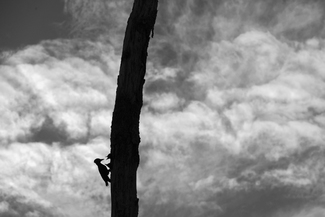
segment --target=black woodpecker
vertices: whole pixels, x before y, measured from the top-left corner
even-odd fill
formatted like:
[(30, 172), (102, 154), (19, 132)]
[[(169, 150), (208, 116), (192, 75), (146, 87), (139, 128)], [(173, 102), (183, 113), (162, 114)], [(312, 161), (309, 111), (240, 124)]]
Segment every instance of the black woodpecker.
[(100, 159), (98, 158), (94, 160), (94, 162), (98, 167), (99, 172), (106, 185), (107, 186), (108, 186), (108, 182), (110, 182), (110, 179), (108, 175), (109, 175), (110, 171), (106, 166), (101, 163), (102, 160), (104, 160), (104, 159)]

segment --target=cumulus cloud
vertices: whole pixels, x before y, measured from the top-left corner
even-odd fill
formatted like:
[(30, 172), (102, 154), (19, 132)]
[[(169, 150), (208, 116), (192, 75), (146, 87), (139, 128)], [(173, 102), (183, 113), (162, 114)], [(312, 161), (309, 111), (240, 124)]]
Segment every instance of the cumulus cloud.
[[(108, 204), (109, 191), (103, 192), (100, 188), (104, 185), (98, 177), (97, 171), (93, 167), (93, 159), (101, 153), (108, 152), (106, 140), (90, 142), (87, 146), (75, 145), (63, 150), (58, 144), (51, 147), (41, 143), (31, 143), (25, 144), (17, 143), (11, 144), (9, 148), (1, 150), (1, 165), (4, 169), (1, 173), (1, 192), (3, 200), (8, 202), (7, 208), (13, 212), (17, 212), (17, 216), (27, 215), (25, 210), (35, 210), (44, 209), (48, 214), (42, 216), (66, 216), (67, 214), (71, 216), (87, 216), (96, 214), (100, 215), (109, 209)], [(20, 210), (18, 203), (26, 207)], [(85, 210), (84, 204), (88, 204)]]
[[(151, 206), (157, 206), (157, 210), (162, 209), (162, 205), (173, 208), (166, 216), (180, 209), (186, 209), (193, 205), (197, 211), (209, 207), (222, 216), (235, 215), (228, 206), (235, 208), (236, 202), (225, 205), (226, 192), (232, 191), (237, 196), (244, 193), (244, 189), (255, 192), (255, 197), (266, 198), (280, 189), (286, 189), (283, 194), (277, 193), (274, 197), (294, 206), (310, 199), (317, 200), (323, 193), (322, 189), (323, 160), (319, 160), (324, 153), (323, 141), (324, 127), (316, 121), (318, 116), (322, 116), (325, 108), (323, 93), (324, 84), (321, 58), (323, 49), (306, 49), (298, 50), (277, 39), (272, 34), (257, 31), (243, 33), (232, 41), (213, 42), (206, 51), (207, 58), (198, 61), (195, 72), (189, 74), (185, 80), (192, 82), (194, 92), (201, 92), (201, 98), (195, 101), (178, 94), (177, 102), (183, 101), (177, 108), (169, 106), (166, 96), (174, 87), (167, 88), (163, 85), (158, 96), (152, 93), (150, 82), (156, 82), (153, 75), (147, 83), (149, 98), (141, 119), (142, 142), (145, 147), (143, 166), (140, 171), (140, 191), (148, 204), (144, 203), (147, 210)], [(159, 104), (163, 99), (169, 110), (162, 113), (161, 106), (153, 106), (152, 98)], [(265, 212), (271, 213), (290, 205), (276, 205)], [(210, 198), (214, 198), (214, 204), (210, 204)], [(148, 211), (144, 210), (144, 216), (149, 215)], [(257, 201), (251, 203), (246, 206), (253, 206)], [(167, 78), (172, 82), (175, 76)], [(155, 79), (162, 81), (158, 74)], [(263, 189), (263, 194), (257, 189)], [(170, 205), (172, 200), (176, 205)], [(261, 210), (256, 213), (264, 214)], [(193, 212), (192, 216), (199, 216)]]
[[(117, 56), (108, 54), (114, 54), (112, 48), (103, 44), (84, 41), (58, 41), (47, 41), (35, 46), (31, 46), (10, 56), (1, 67), (3, 87), (1, 94), (2, 103), (1, 128), (1, 165), (4, 169), (1, 174), (2, 196), (7, 203), (3, 205), (3, 212), (15, 216), (86, 216), (97, 215), (101, 216), (108, 211), (109, 193), (100, 191), (102, 184), (92, 160), (97, 157), (103, 156), (109, 152), (109, 137), (111, 112), (114, 102), (114, 94), (116, 86), (116, 76), (119, 61)], [(77, 49), (78, 46), (84, 48), (87, 52)], [(98, 186), (97, 190), (90, 186)], [(111, 64), (106, 66), (106, 60)], [(84, 209), (86, 203), (88, 208)]]
[[(39, 132), (52, 135), (56, 134), (66, 140), (78, 140), (88, 133), (90, 137), (92, 133), (92, 119), (101, 115), (106, 118), (108, 123), (110, 115), (102, 111), (113, 107), (114, 99), (114, 93), (116, 85), (115, 79), (119, 61), (117, 56), (113, 55), (108, 58), (104, 57), (101, 52), (92, 55), (93, 61), (85, 61), (90, 52), (98, 46), (102, 46), (99, 50), (103, 50), (106, 45), (83, 43), (83, 47), (88, 51), (86, 57), (78, 56), (79, 51), (72, 45), (67, 42), (62, 41), (53, 43), (47, 42), (42, 45), (33, 46), (21, 51), (8, 58), (5, 65), (1, 66), (2, 76), (4, 81), (2, 96), (5, 112), (4, 118), (9, 119), (2, 126), (4, 132), (1, 139), (5, 141), (17, 140), (17, 136), (29, 141)], [(63, 46), (70, 46), (70, 49), (65, 48), (63, 55), (57, 54), (53, 55), (56, 51), (57, 47), (59, 51)], [(96, 131), (99, 133), (101, 126), (107, 127), (107, 123), (100, 124), (99, 122)], [(105, 67), (101, 66), (108, 59), (111, 64)], [(53, 141), (59, 141), (61, 138), (53, 138)], [(75, 46), (81, 46), (80, 42), (76, 42)], [(69, 56), (67, 52), (71, 52)]]

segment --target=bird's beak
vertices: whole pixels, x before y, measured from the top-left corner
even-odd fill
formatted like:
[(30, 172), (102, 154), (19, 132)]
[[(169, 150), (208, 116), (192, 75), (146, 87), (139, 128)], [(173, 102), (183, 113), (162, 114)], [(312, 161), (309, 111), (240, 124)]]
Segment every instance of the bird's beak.
[(93, 163), (100, 162), (105, 159), (101, 159), (97, 158), (93, 161), (95, 162)]

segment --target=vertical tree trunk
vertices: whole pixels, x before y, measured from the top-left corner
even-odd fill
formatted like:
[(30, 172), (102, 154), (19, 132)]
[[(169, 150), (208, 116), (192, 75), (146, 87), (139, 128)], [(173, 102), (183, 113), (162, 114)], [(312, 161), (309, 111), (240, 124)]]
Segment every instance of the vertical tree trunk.
[(134, 217), (138, 216), (138, 202), (136, 184), (136, 175), (139, 162), (139, 154), (138, 149), (140, 141), (139, 130), (139, 122), (141, 109), (143, 101), (142, 91), (143, 93), (144, 78), (146, 70), (147, 52), (150, 36), (153, 32), (155, 22), (157, 13), (158, 0), (135, 0), (131, 14), (129, 18), (124, 39), (120, 70), (117, 83), (118, 84), (111, 128), (111, 152), (112, 156), (111, 177), (111, 190), (112, 212), (111, 217)]

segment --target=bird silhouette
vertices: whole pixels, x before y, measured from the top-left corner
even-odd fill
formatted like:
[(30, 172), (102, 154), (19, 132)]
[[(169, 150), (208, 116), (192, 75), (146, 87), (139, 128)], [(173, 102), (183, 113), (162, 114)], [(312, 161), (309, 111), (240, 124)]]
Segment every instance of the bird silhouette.
[(111, 181), (109, 177), (110, 169), (109, 169), (104, 165), (100, 162), (105, 159), (102, 159), (96, 158), (94, 161), (94, 162), (98, 167), (99, 172), (106, 185), (107, 186), (108, 186), (108, 182), (110, 182)]

